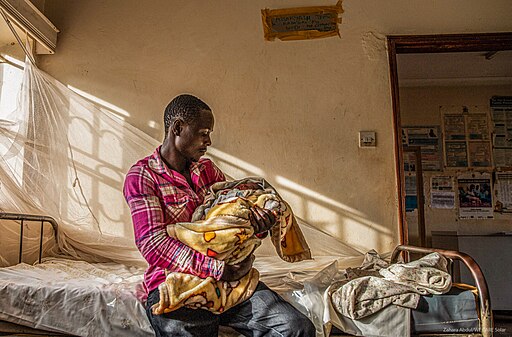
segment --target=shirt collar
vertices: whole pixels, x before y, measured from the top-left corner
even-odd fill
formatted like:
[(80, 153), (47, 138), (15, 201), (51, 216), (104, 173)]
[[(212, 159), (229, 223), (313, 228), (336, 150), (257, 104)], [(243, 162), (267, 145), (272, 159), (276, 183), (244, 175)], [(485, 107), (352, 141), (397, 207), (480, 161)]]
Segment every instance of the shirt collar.
[[(171, 176), (175, 176), (178, 172), (171, 169), (167, 167), (161, 156), (160, 151), (161, 145), (155, 149), (155, 150), (148, 160), (148, 164), (151, 169), (157, 173), (160, 174), (166, 173)], [(193, 162), (190, 167), (190, 173), (199, 176), (201, 171), (205, 169), (201, 159), (197, 162)]]

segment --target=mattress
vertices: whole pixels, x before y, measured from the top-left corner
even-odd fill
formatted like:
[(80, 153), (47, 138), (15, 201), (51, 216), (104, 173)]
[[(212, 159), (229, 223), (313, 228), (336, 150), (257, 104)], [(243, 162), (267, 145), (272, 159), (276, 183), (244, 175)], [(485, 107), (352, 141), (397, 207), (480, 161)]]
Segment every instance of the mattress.
[[(154, 335), (143, 306), (145, 296), (142, 286), (144, 269), (112, 263), (91, 263), (59, 258), (46, 258), (41, 264), (31, 265), (22, 263), (14, 266), (0, 269), (0, 320), (6, 321), (34, 328), (80, 336), (106, 337), (119, 336), (149, 337)], [(303, 281), (312, 277), (333, 261), (334, 257), (322, 256), (310, 261), (301, 262), (300, 266), (282, 261), (276, 256), (262, 256), (257, 258), (254, 266), (260, 271), (262, 280), (305, 313), (311, 315), (301, 302), (303, 294), (302, 289)], [(231, 335), (228, 330), (223, 330), (221, 335)], [(353, 264), (361, 262), (356, 259)]]
[[(79, 336), (107, 337), (116, 336), (155, 336), (143, 308), (145, 294), (142, 288), (144, 268), (128, 267), (113, 263), (91, 263), (60, 258), (45, 258), (41, 264), (31, 265), (21, 263), (10, 267), (0, 268), (0, 320), (14, 323), (29, 327)], [(343, 267), (355, 267), (360, 265), (364, 258), (363, 254), (339, 241), (335, 238), (307, 224), (300, 223), (305, 237), (314, 237), (318, 240), (310, 240), (310, 248), (315, 255), (314, 260), (303, 261), (299, 263), (288, 263), (281, 260), (276, 254), (275, 249), (269, 240), (265, 240), (255, 253), (257, 257), (254, 266), (260, 271), (261, 280), (312, 319), (317, 327), (318, 335), (322, 336), (322, 309), (310, 301), (322, 295), (315, 289), (304, 291), (304, 282), (311, 279), (335, 260)], [(226, 335), (225, 328), (220, 335)]]
[(149, 337), (154, 335), (139, 298), (144, 295), (140, 287), (144, 270), (111, 263), (100, 263), (92, 264), (82, 261), (52, 258), (33, 266), (22, 263), (14, 266), (0, 269), (0, 320), (6, 321), (34, 328), (82, 336), (93, 336), (98, 337), (121, 336)]

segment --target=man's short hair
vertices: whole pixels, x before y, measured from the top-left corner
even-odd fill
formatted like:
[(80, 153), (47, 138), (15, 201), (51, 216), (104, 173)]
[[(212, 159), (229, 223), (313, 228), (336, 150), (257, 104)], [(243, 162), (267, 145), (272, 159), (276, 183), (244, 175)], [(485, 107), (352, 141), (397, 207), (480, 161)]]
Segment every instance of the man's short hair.
[(164, 121), (165, 133), (164, 138), (166, 138), (170, 127), (173, 121), (178, 118), (183, 120), (184, 122), (189, 123), (199, 116), (200, 112), (204, 110), (211, 110), (209, 106), (201, 100), (193, 95), (187, 94), (181, 94), (183, 95), (176, 96), (167, 106), (165, 110), (164, 117)]

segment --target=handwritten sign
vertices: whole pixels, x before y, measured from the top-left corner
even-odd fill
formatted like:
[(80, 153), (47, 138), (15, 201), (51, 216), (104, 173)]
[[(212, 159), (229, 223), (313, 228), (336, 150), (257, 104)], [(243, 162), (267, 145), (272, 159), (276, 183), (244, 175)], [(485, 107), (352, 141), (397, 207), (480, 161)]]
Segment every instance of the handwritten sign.
[(339, 30), (338, 25), (341, 21), (340, 15), (343, 11), (340, 0), (336, 6), (322, 6), (271, 10), (267, 9), (262, 10), (262, 16), (265, 38), (266, 40), (271, 41), (277, 38), (281, 40), (295, 40), (321, 38), (333, 36), (339, 36)]

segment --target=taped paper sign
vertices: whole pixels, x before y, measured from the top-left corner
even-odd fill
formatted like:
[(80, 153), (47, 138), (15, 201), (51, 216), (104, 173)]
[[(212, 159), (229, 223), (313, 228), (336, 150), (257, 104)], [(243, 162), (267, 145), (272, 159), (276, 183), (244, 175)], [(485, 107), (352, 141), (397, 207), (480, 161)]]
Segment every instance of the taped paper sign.
[(264, 36), (267, 41), (272, 41), (276, 38), (284, 41), (291, 40), (302, 40), (339, 36), (339, 30), (338, 25), (341, 21), (340, 13), (343, 13), (342, 4), (341, 0), (334, 6), (320, 6), (295, 8), (277, 9), (272, 10), (268, 9), (261, 10), (264, 32)]

